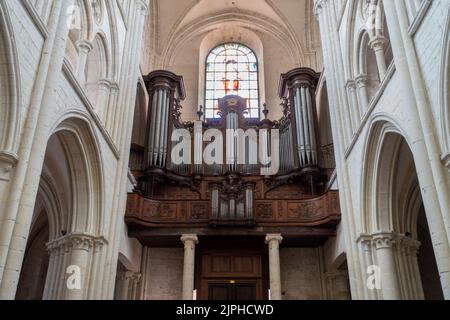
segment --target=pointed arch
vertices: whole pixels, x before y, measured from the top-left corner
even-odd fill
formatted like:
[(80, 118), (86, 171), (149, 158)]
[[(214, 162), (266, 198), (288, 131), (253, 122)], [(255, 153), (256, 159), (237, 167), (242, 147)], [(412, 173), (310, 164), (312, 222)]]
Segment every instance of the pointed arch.
[[(53, 134), (49, 140), (49, 144), (46, 156), (46, 161), (51, 161), (51, 157), (59, 157), (63, 156), (66, 164), (66, 168), (61, 168), (57, 176), (60, 181), (56, 184), (69, 190), (70, 199), (66, 199), (67, 205), (67, 218), (60, 216), (59, 220), (64, 224), (59, 227), (69, 233), (85, 233), (95, 235), (103, 235), (104, 208), (104, 175), (101, 163), (102, 163), (99, 143), (92, 126), (85, 115), (71, 112), (65, 115), (56, 127)], [(59, 144), (56, 149), (57, 153), (53, 155), (49, 154), (51, 145), (51, 142)], [(67, 175), (68, 181), (61, 181), (62, 175)], [(51, 176), (55, 179), (55, 173)]]

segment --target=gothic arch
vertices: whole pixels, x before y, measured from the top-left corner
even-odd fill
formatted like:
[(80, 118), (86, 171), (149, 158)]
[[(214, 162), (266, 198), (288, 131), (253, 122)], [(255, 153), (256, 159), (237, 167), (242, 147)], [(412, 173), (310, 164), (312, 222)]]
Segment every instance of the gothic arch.
[(14, 161), (16, 150), (17, 140), (19, 132), (20, 112), (20, 87), (18, 79), (20, 79), (19, 72), (19, 65), (17, 59), (17, 51), (14, 43), (15, 41), (10, 20), (9, 10), (6, 3), (2, 1), (0, 4), (0, 156), (8, 158), (12, 161)]
[[(73, 70), (77, 70), (79, 61), (79, 57), (80, 43), (86, 42), (92, 32), (92, 25), (89, 21), (88, 14), (89, 9), (86, 1), (76, 0), (73, 9), (72, 16), (72, 20), (69, 29), (68, 40), (67, 38), (65, 53), (69, 63)], [(87, 43), (84, 45), (89, 46)]]
[[(103, 109), (105, 101), (100, 100), (101, 90), (107, 90), (108, 84), (102, 86), (102, 81), (110, 81), (112, 76), (111, 67), (112, 65), (110, 49), (104, 33), (98, 32), (95, 36), (92, 42), (93, 47), (91, 51), (89, 52), (85, 69), (86, 85), (86, 93), (91, 102), (98, 111)], [(105, 96), (108, 94), (106, 91)]]
[(362, 207), (361, 228), (363, 233), (371, 233), (381, 231), (394, 231), (400, 233), (410, 233), (417, 237), (417, 220), (422, 204), (422, 198), (413, 155), (409, 146), (409, 142), (400, 126), (393, 120), (380, 115), (371, 123), (368, 136), (365, 143), (366, 147), (363, 160), (363, 174), (361, 184), (361, 201)]
[(347, 67), (348, 73), (350, 77), (354, 77), (357, 73), (355, 63), (356, 54), (355, 53), (355, 41), (355, 35), (359, 34), (358, 30), (356, 30), (356, 25), (357, 27), (356, 21), (358, 17), (358, 8), (360, 1), (358, 0), (350, 0), (349, 5), (349, 10), (348, 17), (346, 25), (348, 26), (346, 32), (346, 36), (348, 37), (347, 44), (345, 47), (347, 54), (344, 54), (343, 56), (347, 63), (345, 64)]
[(380, 120), (374, 120), (370, 127), (368, 136), (365, 145), (367, 146), (364, 154), (362, 171), (363, 171), (362, 181), (361, 204), (362, 208), (361, 227), (363, 233), (372, 233), (381, 230), (391, 230), (393, 227), (392, 207), (385, 205), (391, 203), (392, 197), (392, 189), (393, 159), (398, 151), (402, 141), (402, 137), (401, 130), (390, 120), (382, 119)]
[[(355, 78), (361, 77), (365, 77), (367, 97), (368, 97), (368, 102), (370, 103), (371, 98), (375, 95), (378, 90), (381, 83), (379, 73), (378, 66), (374, 50), (370, 46), (370, 36), (367, 30), (363, 29), (358, 36), (358, 40), (356, 45), (354, 54)], [(369, 106), (360, 106), (366, 108)]]
[[(46, 156), (46, 160), (51, 162), (53, 158), (60, 159), (62, 155), (65, 161), (66, 168), (59, 168), (60, 174), (56, 175), (60, 180), (55, 184), (61, 189), (61, 185), (69, 191), (71, 198), (64, 200), (68, 202), (66, 217), (62, 216), (58, 218), (48, 218), (61, 222), (60, 230), (54, 232), (59, 232), (62, 230), (68, 233), (85, 233), (95, 235), (102, 235), (104, 216), (103, 212), (104, 206), (104, 181), (101, 157), (98, 141), (90, 124), (83, 115), (78, 114), (68, 113), (60, 121), (49, 140), (49, 144)], [(50, 148), (52, 144), (57, 145), (56, 152), (52, 155)], [(62, 181), (62, 176), (66, 174), (69, 181)], [(51, 175), (55, 180), (55, 174)], [(65, 203), (60, 200), (59, 203)]]

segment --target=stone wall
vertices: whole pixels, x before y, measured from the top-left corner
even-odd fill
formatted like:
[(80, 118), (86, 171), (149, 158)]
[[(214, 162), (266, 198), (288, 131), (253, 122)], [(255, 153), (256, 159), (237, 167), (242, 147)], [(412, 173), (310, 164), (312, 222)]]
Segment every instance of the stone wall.
[(144, 267), (143, 281), (144, 285), (143, 296), (143, 300), (172, 300), (181, 299), (182, 289), (183, 262), (184, 256), (183, 249), (173, 248), (174, 249), (164, 248), (145, 248), (147, 254), (147, 258)]
[(319, 300), (323, 298), (322, 289), (322, 269), (320, 256), (320, 249), (315, 248), (311, 249), (307, 248), (283, 248), (280, 252), (281, 275), (283, 300)]

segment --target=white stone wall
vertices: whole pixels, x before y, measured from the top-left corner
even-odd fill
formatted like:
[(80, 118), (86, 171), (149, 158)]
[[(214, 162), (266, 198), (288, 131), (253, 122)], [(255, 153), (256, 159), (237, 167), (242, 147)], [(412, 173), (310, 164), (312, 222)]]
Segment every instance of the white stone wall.
[[(378, 225), (391, 225), (391, 230), (377, 230), (390, 232), (395, 231), (395, 221), (382, 221), (387, 217), (378, 216), (381, 212), (370, 211), (372, 204), (380, 200), (382, 195), (368, 192), (373, 187), (369, 180), (376, 181), (383, 175), (383, 170), (391, 170), (394, 164), (372, 172), (370, 168), (378, 168), (377, 159), (368, 158), (368, 151), (381, 147), (368, 144), (380, 137), (373, 136), (373, 128), (382, 123), (390, 124), (391, 128), (404, 138), (413, 155), (423, 200), (434, 239), (434, 250), (441, 255), (438, 259), (442, 278), (442, 284), (445, 296), (449, 299), (448, 280), (445, 275), (450, 265), (449, 234), (450, 175), (445, 160), (448, 149), (447, 142), (449, 119), (445, 111), (448, 101), (448, 63), (448, 42), (450, 7), (449, 1), (422, 1), (423, 5), (413, 20), (404, 9), (413, 2), (407, 0), (383, 1), (390, 41), (394, 54), (394, 64), (390, 66), (377, 91), (366, 107), (359, 105), (363, 111), (353, 131), (349, 132), (353, 104), (349, 96), (348, 85), (353, 76), (357, 58), (351, 49), (354, 45), (352, 36), (361, 26), (360, 12), (362, 1), (338, 1), (316, 0), (316, 13), (320, 23), (334, 141), (336, 153), (343, 219), (341, 236), (345, 241), (353, 297), (357, 299), (381, 299), (386, 292), (373, 294), (366, 287), (367, 276), (366, 271), (367, 264), (363, 248), (358, 240), (363, 235), (377, 231), (370, 227), (366, 221), (372, 220), (372, 227)], [(386, 190), (387, 197), (394, 197)]]
[[(64, 52), (68, 35), (67, 18), (72, 1), (53, 1), (49, 14), (37, 12), (32, 2), (25, 0), (1, 1), (2, 41), (8, 41), (7, 46), (13, 48), (1, 57), (1, 63), (10, 65), (9, 74), (13, 74), (16, 82), (11, 84), (11, 78), (0, 77), (0, 87), (7, 83), (15, 89), (10, 92), (15, 109), (12, 102), (8, 105), (0, 105), (1, 115), (8, 107), (10, 112), (14, 112), (18, 119), (12, 148), (4, 150), (0, 148), (1, 167), (9, 167), (8, 174), (0, 179), (1, 200), (0, 207), (0, 227), (2, 236), (0, 242), (0, 298), (10, 299), (14, 297), (30, 224), (48, 139), (66, 122), (75, 118), (86, 124), (86, 135), (91, 137), (98, 154), (90, 155), (98, 161), (94, 174), (100, 181), (101, 189), (92, 196), (91, 202), (99, 201), (98, 211), (92, 213), (93, 221), (100, 217), (101, 225), (87, 225), (85, 231), (92, 237), (102, 237), (106, 240), (101, 253), (102, 258), (90, 269), (93, 287), (86, 289), (82, 298), (112, 299), (126, 195), (129, 145), (131, 138), (132, 115), (139, 72), (138, 66), (141, 40), (148, 1), (141, 0), (125, 1), (129, 6), (127, 11), (121, 10), (115, 1), (103, 1), (103, 18), (100, 24), (91, 23), (91, 35), (87, 35), (86, 41), (93, 40), (94, 33), (101, 32), (109, 45), (111, 74), (112, 91), (105, 97), (111, 102), (104, 105), (117, 119), (115, 125), (107, 126), (105, 120), (99, 116), (95, 103), (87, 98), (87, 93), (76, 71), (67, 62)], [(92, 22), (96, 17), (90, 16)]]

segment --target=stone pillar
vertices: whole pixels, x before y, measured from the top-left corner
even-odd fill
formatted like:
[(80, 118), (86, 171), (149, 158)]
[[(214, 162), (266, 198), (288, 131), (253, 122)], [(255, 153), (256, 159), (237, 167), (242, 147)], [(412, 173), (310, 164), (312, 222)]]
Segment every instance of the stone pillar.
[(399, 78), (399, 89), (403, 94), (403, 104), (407, 105), (411, 118), (416, 120), (411, 125), (418, 129), (410, 132), (410, 138), (415, 142), (411, 146), (411, 150), (414, 155), (415, 164), (419, 181), (435, 254), (440, 276), (441, 283), (445, 298), (450, 300), (450, 200), (448, 196), (450, 192), (448, 184), (448, 173), (442, 165), (440, 145), (437, 138), (432, 109), (423, 78), (423, 73), (417, 55), (414, 41), (408, 31), (409, 25), (404, 1), (383, 1), (385, 11), (396, 68), (396, 74)]
[(45, 40), (41, 53), (41, 57), (30, 98), (28, 111), (22, 132), (17, 164), (14, 170), (14, 176), (9, 187), (9, 192), (5, 207), (0, 214), (0, 299), (10, 300), (15, 297), (19, 280), (31, 224), (33, 216), (33, 212), (48, 139), (51, 133), (47, 130), (53, 126), (53, 117), (55, 110), (55, 93), (59, 84), (68, 33), (68, 27), (67, 20), (70, 13), (68, 9), (73, 4), (73, 0), (54, 1), (48, 24), (48, 36)]
[(367, 110), (369, 105), (369, 101), (367, 91), (367, 76), (365, 75), (359, 75), (355, 80), (356, 82), (357, 92), (359, 100), (360, 110), (362, 116), (364, 115)]
[(379, 233), (374, 235), (373, 236), (373, 242), (375, 246), (376, 250), (377, 259), (378, 265), (380, 269), (381, 285), (381, 289), (384, 300), (400, 300), (401, 296), (394, 256), (395, 252), (393, 247), (395, 242), (394, 235), (391, 233)]
[(381, 36), (377, 36), (377, 37), (370, 41), (369, 46), (374, 50), (377, 62), (378, 70), (379, 71), (380, 83), (384, 78), (387, 72), (386, 59), (384, 51), (386, 40), (385, 38)]
[(104, 238), (85, 234), (70, 234), (50, 242), (47, 245), (50, 256), (50, 260), (44, 293), (44, 299), (53, 300), (80, 300), (87, 299), (89, 295), (89, 291), (94, 290), (91, 285), (95, 280), (95, 268), (92, 262), (96, 249), (104, 245), (106, 242)]
[(93, 46), (91, 42), (84, 40), (82, 40), (76, 43), (79, 53), (77, 67), (76, 72), (76, 76), (78, 80), (81, 85), (84, 85), (86, 81), (85, 72), (87, 60), (87, 58), (90, 52), (93, 48)]
[(352, 134), (357, 131), (361, 120), (361, 112), (359, 107), (358, 102), (356, 87), (356, 82), (352, 80), (348, 80), (346, 84), (347, 91), (349, 96), (349, 104), (351, 108), (351, 110), (349, 110), (349, 116), (352, 126)]
[(423, 300), (424, 296), (418, 261), (418, 253), (421, 245), (419, 241), (413, 239), (413, 238), (401, 235), (398, 239), (397, 243), (398, 261), (402, 285), (401, 286), (406, 295), (404, 298), (408, 300)]
[(137, 300), (137, 289), (141, 278), (141, 274), (136, 272), (128, 271), (120, 271), (117, 275), (117, 285), (115, 295), (115, 300)]
[(195, 247), (198, 242), (198, 237), (195, 235), (184, 235), (180, 238), (184, 245), (184, 256), (183, 275), (182, 296), (182, 300), (193, 300), (194, 281), (195, 265)]
[(109, 99), (111, 91), (111, 83), (112, 82), (107, 79), (100, 79), (98, 83), (98, 93), (96, 101), (92, 101), (90, 102), (94, 104), (93, 105), (100, 120), (105, 124), (106, 122), (107, 111)]
[(359, 237), (358, 242), (360, 242), (363, 261), (361, 261), (362, 268), (364, 272), (365, 277), (364, 278), (365, 286), (364, 294), (365, 292), (364, 298), (371, 300), (378, 300), (378, 294), (376, 289), (370, 289), (368, 286), (369, 267), (374, 265), (372, 253), (373, 249), (372, 237), (368, 235), (364, 234)]
[(117, 127), (112, 127), (115, 122), (115, 117), (117, 113), (116, 105), (117, 97), (119, 92), (119, 88), (117, 83), (115, 82), (111, 82), (110, 87), (110, 95), (108, 101), (107, 112), (106, 116), (105, 125), (109, 132), (111, 132), (113, 137), (115, 137), (115, 132), (116, 134)]
[(268, 245), (269, 253), (269, 266), (270, 280), (271, 300), (282, 300), (281, 283), (280, 263), (280, 259), (279, 246), (283, 239), (280, 234), (268, 234), (265, 241)]
[(329, 272), (326, 274), (327, 292), (328, 298), (331, 300), (351, 300), (351, 295), (350, 290), (348, 273), (344, 271), (335, 271), (333, 272)]

